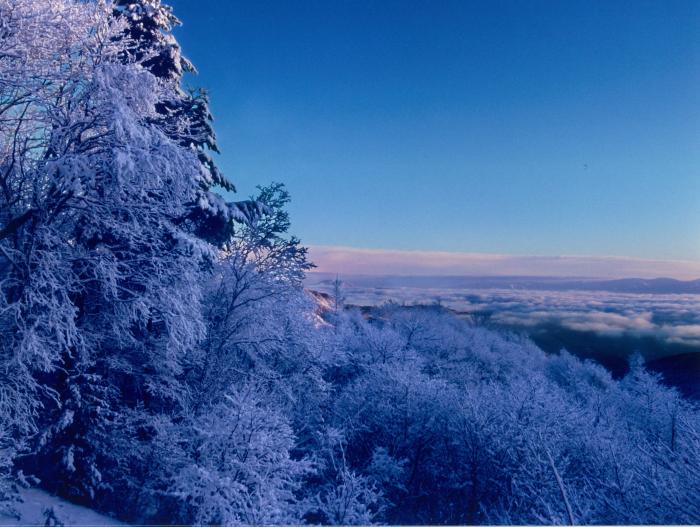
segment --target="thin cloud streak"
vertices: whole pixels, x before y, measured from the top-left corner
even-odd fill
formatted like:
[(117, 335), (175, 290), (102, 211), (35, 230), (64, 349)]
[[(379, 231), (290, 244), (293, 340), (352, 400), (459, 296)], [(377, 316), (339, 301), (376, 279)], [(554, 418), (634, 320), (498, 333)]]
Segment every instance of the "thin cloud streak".
[(648, 278), (667, 277), (682, 280), (692, 280), (700, 278), (700, 261), (660, 260), (607, 256), (525, 256), (479, 253), (387, 250), (333, 246), (313, 246), (309, 246), (311, 258), (317, 265), (316, 271), (349, 275), (380, 275), (453, 276), (464, 275), (487, 276), (525, 276), (614, 278)]

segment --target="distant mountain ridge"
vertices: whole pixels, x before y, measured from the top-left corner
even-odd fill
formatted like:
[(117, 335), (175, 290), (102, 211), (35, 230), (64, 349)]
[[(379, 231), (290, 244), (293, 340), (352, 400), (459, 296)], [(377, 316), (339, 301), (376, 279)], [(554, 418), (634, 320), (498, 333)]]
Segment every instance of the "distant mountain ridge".
[[(597, 279), (580, 277), (561, 278), (557, 277), (509, 276), (394, 276), (349, 275), (339, 277), (349, 286), (382, 288), (386, 287), (441, 288), (460, 289), (509, 289), (561, 291), (568, 290), (603, 291), (634, 294), (700, 294), (700, 279), (688, 281), (665, 278), (644, 279), (640, 278), (608, 279)], [(309, 273), (307, 281), (310, 285), (325, 284), (335, 279), (335, 275), (327, 273)]]

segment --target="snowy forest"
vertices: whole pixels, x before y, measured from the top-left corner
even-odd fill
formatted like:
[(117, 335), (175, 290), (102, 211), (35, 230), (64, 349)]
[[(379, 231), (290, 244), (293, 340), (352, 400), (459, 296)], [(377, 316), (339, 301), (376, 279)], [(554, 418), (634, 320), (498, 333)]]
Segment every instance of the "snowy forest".
[(186, 89), (182, 76), (195, 70), (171, 34), (179, 20), (161, 0), (0, 0), (0, 513), (12, 516), (26, 488), (34, 487), (128, 523), (149, 524), (665, 524), (700, 523), (700, 408), (646, 369), (641, 357), (634, 357), (625, 378), (615, 379), (601, 366), (566, 353), (546, 354), (524, 337), (485, 328), (437, 305), (408, 307), (390, 303), (368, 311), (344, 305), (341, 286), (333, 296), (305, 291), (302, 279), (313, 266), (301, 241), (290, 234), (289, 195), (282, 183), (261, 182), (257, 196), (229, 203), (221, 195), (235, 189), (210, 156), (217, 148), (206, 92)]

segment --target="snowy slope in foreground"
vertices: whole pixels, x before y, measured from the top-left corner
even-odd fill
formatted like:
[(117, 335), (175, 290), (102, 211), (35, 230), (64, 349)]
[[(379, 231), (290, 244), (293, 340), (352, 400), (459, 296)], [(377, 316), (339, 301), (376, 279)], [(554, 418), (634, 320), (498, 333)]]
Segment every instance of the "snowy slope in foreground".
[(0, 526), (23, 525), (45, 525), (44, 510), (52, 507), (57, 520), (67, 526), (79, 525), (84, 526), (115, 526), (124, 524), (107, 516), (102, 515), (84, 507), (73, 504), (37, 489), (27, 489), (22, 491), (23, 503), (17, 505), (18, 512), (22, 515), (20, 519), (6, 516), (0, 514)]

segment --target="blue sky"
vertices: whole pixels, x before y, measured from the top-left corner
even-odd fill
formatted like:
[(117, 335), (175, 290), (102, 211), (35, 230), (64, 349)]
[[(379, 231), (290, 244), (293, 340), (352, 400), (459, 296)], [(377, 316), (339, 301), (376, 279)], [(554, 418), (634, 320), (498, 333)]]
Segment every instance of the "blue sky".
[(290, 208), (294, 232), (310, 245), (522, 255), (609, 255), (649, 259), (700, 260), (700, 3), (688, 1), (530, 1), (269, 1), (172, 0), (173, 9), (185, 24), (175, 32), (184, 50), (201, 72), (189, 82), (209, 89), (221, 151), (219, 164), (237, 185), (242, 199), (253, 193), (255, 184), (284, 181), (294, 197)]

